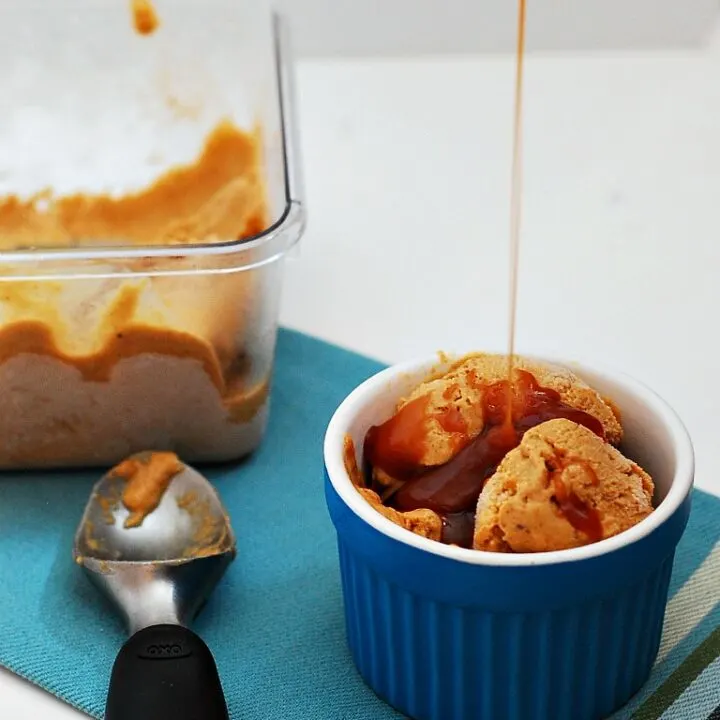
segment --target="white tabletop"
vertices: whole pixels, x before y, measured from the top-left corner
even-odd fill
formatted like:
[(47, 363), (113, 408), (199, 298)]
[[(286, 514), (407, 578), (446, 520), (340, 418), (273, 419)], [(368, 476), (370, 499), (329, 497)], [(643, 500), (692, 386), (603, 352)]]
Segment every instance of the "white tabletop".
[[(697, 486), (720, 494), (719, 392), (720, 306), (720, 37), (702, 52), (567, 56), (531, 58), (527, 72), (526, 181), (518, 342), (519, 350), (599, 361), (616, 366), (646, 381), (675, 406), (689, 427), (697, 452)], [(506, 340), (508, 218), (512, 60), (470, 58), (466, 59), (305, 61), (298, 67), (300, 107), (310, 224), (300, 253), (288, 264), (281, 321), (285, 324), (390, 362), (445, 348), (504, 349)], [(77, 718), (78, 713), (6, 672), (0, 672), (0, 717), (23, 720)]]

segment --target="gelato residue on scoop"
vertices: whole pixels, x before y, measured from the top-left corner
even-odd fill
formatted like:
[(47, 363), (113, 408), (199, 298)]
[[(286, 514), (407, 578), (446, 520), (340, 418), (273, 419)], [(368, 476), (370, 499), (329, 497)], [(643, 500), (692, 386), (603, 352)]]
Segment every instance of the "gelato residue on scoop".
[(166, 490), (175, 476), (181, 472), (185, 466), (173, 452), (150, 452), (136, 455), (125, 460), (110, 471), (112, 475), (123, 479), (127, 482), (122, 495), (122, 503), (130, 513), (124, 524), (126, 528), (140, 527), (147, 516), (158, 507)]
[(623, 438), (618, 412), (596, 392), (568, 370), (516, 358), (511, 388), (506, 378), (507, 357), (476, 353), (458, 361), (446, 372), (429, 378), (399, 402), (391, 418), (366, 432), (364, 444), (365, 475), (352, 467), (351, 438), (346, 438), (345, 465), (363, 497), (388, 519), (417, 534), (457, 546), (500, 552), (536, 552), (565, 549), (601, 540), (628, 529), (652, 512), (653, 483), (649, 475), (614, 448)]

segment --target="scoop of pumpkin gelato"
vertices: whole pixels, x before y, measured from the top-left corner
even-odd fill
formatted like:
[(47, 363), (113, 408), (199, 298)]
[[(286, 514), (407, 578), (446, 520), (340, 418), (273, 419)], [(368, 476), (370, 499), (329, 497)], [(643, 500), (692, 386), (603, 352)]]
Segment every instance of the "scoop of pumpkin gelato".
[(440, 515), (429, 509), (420, 509), (406, 512), (402, 512), (386, 506), (382, 502), (378, 494), (368, 488), (358, 488), (358, 491), (366, 501), (380, 513), (392, 522), (416, 534), (433, 540), (441, 541), (443, 525)]
[[(507, 379), (507, 355), (475, 353), (461, 358), (446, 371), (430, 378), (416, 387), (411, 394), (399, 401), (396, 414), (420, 398), (427, 398), (422, 417), (425, 427), (424, 441), (418, 464), (429, 468), (443, 465), (483, 431), (486, 423), (484, 396), (490, 385)], [(622, 427), (613, 407), (593, 389), (567, 369), (515, 356), (514, 369), (529, 372), (541, 387), (556, 391), (565, 405), (585, 412), (597, 419), (602, 426), (608, 442), (618, 445), (622, 438)], [(374, 468), (374, 482), (380, 487), (392, 487), (402, 483), (380, 468)]]
[(345, 435), (343, 442), (343, 456), (346, 472), (362, 497), (381, 514), (394, 523), (418, 535), (437, 541), (441, 540), (443, 523), (441, 517), (433, 511), (428, 509), (422, 509), (406, 512), (401, 512), (384, 505), (379, 495), (374, 491), (364, 486), (364, 479), (357, 462), (357, 456), (354, 443), (350, 435)]
[(556, 419), (541, 424), (527, 431), (518, 447), (507, 454), (480, 494), (476, 514), (473, 548), (480, 550), (502, 552), (538, 552), (568, 549), (613, 536), (635, 525), (652, 512), (653, 482), (646, 472), (588, 429), (565, 419)]

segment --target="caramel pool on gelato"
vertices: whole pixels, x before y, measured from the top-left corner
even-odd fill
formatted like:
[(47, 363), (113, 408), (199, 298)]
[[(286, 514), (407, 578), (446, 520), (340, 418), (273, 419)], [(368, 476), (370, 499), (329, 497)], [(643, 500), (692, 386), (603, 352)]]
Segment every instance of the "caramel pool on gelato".
[(429, 378), (399, 402), (393, 415), (383, 424), (369, 428), (363, 443), (364, 473), (358, 468), (351, 438), (346, 438), (346, 468), (364, 498), (390, 520), (415, 533), (448, 544), (496, 552), (538, 552), (567, 549), (604, 539), (630, 528), (652, 512), (653, 483), (649, 475), (615, 448), (622, 441), (622, 425), (614, 407), (568, 370), (516, 358), (512, 384), (507, 382), (507, 359), (501, 355), (474, 354), (457, 361), (447, 372)]

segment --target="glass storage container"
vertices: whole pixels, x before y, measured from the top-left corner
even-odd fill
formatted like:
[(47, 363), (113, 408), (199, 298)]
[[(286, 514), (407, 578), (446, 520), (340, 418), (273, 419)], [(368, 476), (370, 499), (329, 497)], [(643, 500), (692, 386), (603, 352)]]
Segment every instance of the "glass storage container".
[(5, 0), (0, 11), (0, 469), (109, 465), (138, 450), (173, 450), (188, 462), (229, 460), (243, 456), (259, 445), (266, 426), (284, 256), (301, 236), (304, 225), (294, 132), (291, 67), (283, 23), (263, 0), (23, 0)]

